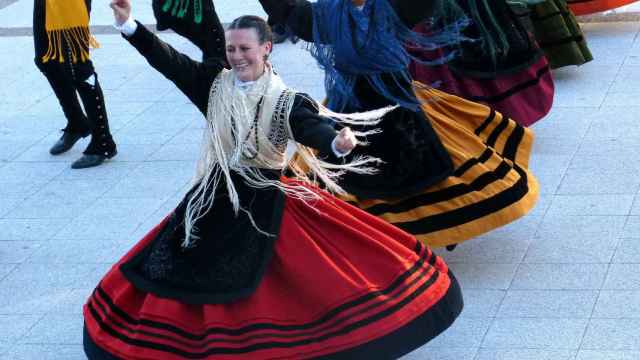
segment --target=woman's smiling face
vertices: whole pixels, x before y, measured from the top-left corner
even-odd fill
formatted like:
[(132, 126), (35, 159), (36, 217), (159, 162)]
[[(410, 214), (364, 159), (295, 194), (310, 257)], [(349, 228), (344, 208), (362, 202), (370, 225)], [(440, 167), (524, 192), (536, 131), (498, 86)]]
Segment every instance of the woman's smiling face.
[(250, 28), (248, 29), (234, 29), (226, 31), (225, 35), (226, 43), (226, 54), (228, 62), (239, 80), (244, 81), (253, 81), (258, 79), (264, 72), (266, 60), (272, 49), (272, 43), (268, 41), (260, 45), (258, 34), (255, 29)]

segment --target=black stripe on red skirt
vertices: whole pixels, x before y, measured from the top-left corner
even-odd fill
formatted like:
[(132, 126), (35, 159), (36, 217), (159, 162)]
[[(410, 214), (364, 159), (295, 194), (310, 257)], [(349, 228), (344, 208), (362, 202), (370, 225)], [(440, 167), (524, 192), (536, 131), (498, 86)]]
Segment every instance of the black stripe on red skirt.
[[(418, 244), (416, 248), (417, 252), (422, 253), (412, 268), (404, 273), (386, 289), (369, 293), (359, 298), (332, 309), (320, 319), (306, 324), (286, 325), (267, 323), (257, 323), (237, 329), (221, 328), (211, 328), (200, 334), (189, 333), (172, 325), (142, 318), (137, 321), (116, 306), (99, 286), (88, 305), (91, 315), (103, 330), (112, 336), (128, 344), (172, 353), (187, 358), (196, 358), (219, 354), (243, 354), (258, 350), (295, 347), (327, 340), (367, 326), (399, 311), (430, 288), (438, 280), (439, 272), (435, 271), (427, 278), (432, 266), (425, 266), (425, 258), (429, 264), (435, 264), (436, 258), (431, 251)], [(188, 351), (169, 345), (152, 341), (132, 338), (129, 334), (141, 334), (174, 341), (178, 344), (204, 348), (201, 352)], [(300, 338), (293, 341), (268, 341), (255, 343), (244, 347), (209, 347), (213, 342), (226, 343), (240, 343), (265, 337), (272, 338)], [(367, 317), (348, 324), (349, 319), (365, 313), (394, 300), (398, 303)], [(101, 301), (128, 324), (123, 324), (114, 319), (107, 319), (120, 329), (118, 331), (104, 319), (107, 315)], [(147, 331), (143, 333), (129, 325), (165, 330), (173, 336), (162, 335)], [(241, 340), (217, 339), (207, 339), (211, 334), (217, 334), (234, 336), (249, 335)], [(274, 333), (251, 335), (251, 333), (266, 329), (275, 331), (290, 332), (309, 329), (306, 333), (287, 334)], [(339, 314), (361, 305), (367, 306), (353, 314), (338, 319)], [(333, 319), (335, 319), (329, 327), (317, 328)], [(196, 344), (188, 343), (188, 341), (202, 341), (206, 338), (206, 343)], [(426, 278), (424, 282), (412, 291), (411, 288)], [(410, 282), (405, 284), (405, 281), (413, 275), (417, 276)]]
[(529, 80), (516, 84), (510, 88), (506, 90), (501, 93), (488, 96), (470, 96), (468, 99), (475, 102), (496, 103), (500, 102), (514, 95), (519, 92), (529, 88), (536, 85), (540, 82), (541, 78), (550, 71), (550, 67), (547, 65), (542, 68), (538, 69), (535, 77)]

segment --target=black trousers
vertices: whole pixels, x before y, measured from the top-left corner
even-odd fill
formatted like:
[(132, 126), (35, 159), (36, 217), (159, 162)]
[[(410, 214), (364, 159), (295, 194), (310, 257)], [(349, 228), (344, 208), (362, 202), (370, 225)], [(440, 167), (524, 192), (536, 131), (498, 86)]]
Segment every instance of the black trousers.
[[(58, 99), (67, 120), (67, 124), (63, 131), (78, 133), (84, 136), (92, 134), (91, 141), (84, 154), (97, 154), (110, 155), (114, 152), (116, 147), (109, 130), (108, 121), (103, 94), (93, 64), (90, 60), (74, 63), (70, 59), (71, 50), (65, 41), (63, 45), (63, 51), (66, 55), (63, 63), (56, 60), (50, 60), (46, 63), (42, 61), (43, 55), (47, 53), (49, 43), (45, 28), (45, 0), (34, 0), (33, 23), (35, 58), (35, 64), (47, 79)], [(89, 12), (91, 0), (85, 0)], [(84, 108), (84, 112), (78, 98), (78, 94)]]

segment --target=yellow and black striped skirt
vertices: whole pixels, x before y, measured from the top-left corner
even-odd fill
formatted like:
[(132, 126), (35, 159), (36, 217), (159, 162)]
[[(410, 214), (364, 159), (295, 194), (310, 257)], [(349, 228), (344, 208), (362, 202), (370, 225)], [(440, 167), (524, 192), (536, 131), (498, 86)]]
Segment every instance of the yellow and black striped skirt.
[(416, 94), (424, 102), (423, 110), (454, 162), (454, 173), (443, 181), (413, 196), (395, 199), (373, 199), (361, 200), (353, 196), (345, 196), (343, 199), (372, 214), (377, 216), (414, 235), (423, 242), (431, 246), (445, 246), (459, 243), (487, 232), (520, 218), (534, 207), (539, 191), (537, 181), (528, 169), (528, 165), (533, 139), (532, 131), (486, 106), (434, 89), (425, 89), (419, 86)]

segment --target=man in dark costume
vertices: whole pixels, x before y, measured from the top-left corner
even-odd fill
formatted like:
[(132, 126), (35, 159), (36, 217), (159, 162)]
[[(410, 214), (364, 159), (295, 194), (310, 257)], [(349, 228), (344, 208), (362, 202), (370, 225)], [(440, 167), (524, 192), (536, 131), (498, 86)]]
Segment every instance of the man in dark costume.
[[(79, 139), (91, 135), (91, 141), (81, 157), (72, 164), (71, 168), (78, 169), (96, 166), (116, 155), (116, 145), (110, 134), (102, 89), (92, 63), (89, 57), (89, 47), (98, 45), (89, 32), (89, 16), (91, 0), (34, 0), (34, 10), (33, 25), (36, 65), (48, 80), (58, 99), (68, 122), (60, 138), (49, 151), (53, 155), (58, 155), (70, 150)], [(80, 96), (83, 106), (81, 107), (76, 93)]]

